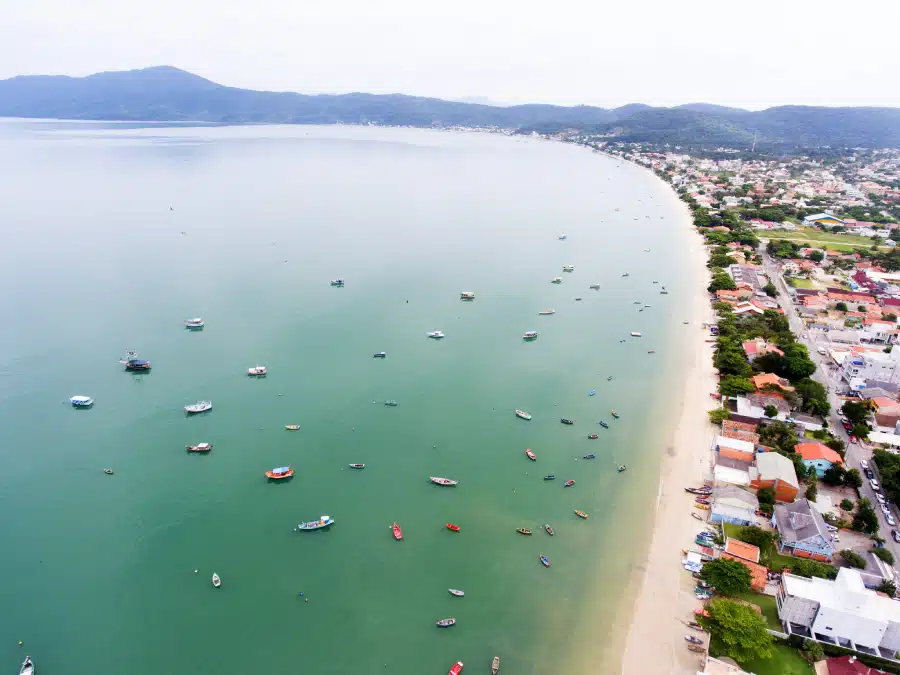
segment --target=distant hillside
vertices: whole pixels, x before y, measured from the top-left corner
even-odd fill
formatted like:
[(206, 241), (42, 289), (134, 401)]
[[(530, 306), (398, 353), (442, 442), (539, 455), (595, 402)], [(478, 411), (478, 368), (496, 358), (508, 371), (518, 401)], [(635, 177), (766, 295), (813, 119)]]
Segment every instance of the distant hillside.
[(265, 92), (227, 87), (173, 67), (163, 66), (139, 70), (101, 73), (81, 78), (58, 76), (22, 76), (0, 81), (0, 116), (42, 118), (150, 121), (200, 121), (225, 124), (268, 123), (325, 124), (341, 122), (417, 126), (491, 126), (548, 132), (574, 128), (608, 134), (624, 140), (696, 146), (748, 146), (756, 136), (758, 147), (833, 146), (900, 147), (900, 108), (834, 108), (787, 106), (754, 112), (702, 103), (659, 109), (634, 103), (613, 110), (587, 106), (568, 107), (534, 104), (503, 107), (395, 94), (306, 95), (287, 92)]

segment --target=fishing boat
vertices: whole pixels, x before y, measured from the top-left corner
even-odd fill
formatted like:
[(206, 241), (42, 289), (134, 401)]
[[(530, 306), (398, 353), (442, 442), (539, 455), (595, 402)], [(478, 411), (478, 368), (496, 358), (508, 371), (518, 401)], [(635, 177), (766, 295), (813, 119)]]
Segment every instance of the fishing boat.
[(84, 408), (92, 406), (94, 404), (94, 400), (92, 397), (84, 395), (71, 396), (69, 400), (72, 406)]
[(555, 284), (559, 284), (562, 283), (562, 277), (557, 276), (559, 277), (554, 277), (551, 279), (551, 283)]
[(526, 331), (523, 335), (523, 339), (526, 340), (532, 340), (536, 339), (538, 335), (537, 331), (531, 330), (530, 331)]
[(592, 389), (588, 394), (588, 396), (594, 396), (596, 393), (596, 389)]
[(702, 522), (704, 520), (703, 519), (700, 515), (695, 512), (691, 512), (691, 516), (695, 518), (697, 520)]
[(453, 625), (457, 622), (455, 618), (447, 618), (437, 621), (436, 624), (439, 627), (448, 627)]
[(212, 584), (217, 588), (221, 586), (221, 579), (217, 573), (213, 573), (212, 576)]
[(525, 453), (528, 458), (533, 461), (536, 461), (536, 457), (535, 453), (531, 450), (526, 448)]
[(630, 276), (628, 272), (626, 272), (622, 274), (622, 277), (628, 277)]
[(104, 470), (103, 468), (103, 473), (109, 475), (113, 475), (114, 473), (112, 469), (110, 468), (105, 468)]
[(248, 376), (265, 376), (267, 373), (267, 367), (262, 365), (258, 365), (248, 369)]
[(151, 369), (151, 365), (150, 361), (145, 360), (138, 358), (138, 355), (136, 351), (131, 350), (127, 351), (120, 363), (124, 364), (126, 371), (147, 371)]
[(398, 402), (395, 400), (388, 400), (384, 402), (384, 406), (394, 407), (398, 406)]
[(291, 466), (272, 468), (270, 471), (266, 471), (265, 475), (268, 479), (275, 480), (287, 479), (293, 477), (294, 472)]
[(575, 297), (574, 300), (576, 301), (580, 301), (583, 299), (580, 297)]
[(668, 291), (664, 289), (660, 291), (660, 295), (661, 294), (665, 295), (669, 293), (668, 292)]
[(551, 315), (555, 314), (555, 310), (553, 309), (547, 309), (538, 312), (538, 315)]
[(567, 418), (561, 418), (560, 420), (562, 424), (569, 425), (573, 425), (575, 420), (571, 420)]
[(689, 628), (703, 632), (705, 631), (705, 630), (701, 624), (695, 621), (690, 621), (686, 624)]
[(607, 381), (612, 381), (613, 379), (613, 375), (612, 377), (611, 375), (607, 377)]
[(695, 508), (696, 508), (704, 510), (709, 510), (711, 506), (704, 504), (694, 504)]
[(656, 352), (656, 350), (651, 349), (646, 353), (651, 354), (655, 354)]
[(642, 333), (641, 332), (633, 331), (629, 334), (633, 337), (638, 337), (638, 338), (642, 337)]
[(600, 284), (591, 284), (589, 287), (589, 289), (594, 290), (599, 290), (600, 288)]
[(595, 433), (588, 435), (589, 440), (590, 439), (598, 439), (599, 437), (599, 435)]
[(294, 531), (308, 531), (326, 528), (335, 523), (334, 519), (327, 515), (322, 515), (319, 520), (300, 523)]
[(596, 458), (596, 454), (594, 453), (588, 453), (590, 454), (585, 454), (583, 457), (583, 459), (592, 459)]
[(573, 480), (569, 480), (564, 483), (564, 487), (570, 487), (574, 485), (575, 481)]
[(551, 525), (550, 524), (546, 524), (543, 526), (547, 534), (551, 536), (554, 536), (554, 531)]
[(187, 414), (195, 414), (205, 412), (211, 410), (213, 404), (209, 401), (198, 401), (197, 403), (184, 406), (184, 409)]
[(288, 424), (290, 425), (285, 425), (285, 429), (291, 431), (299, 430), (300, 429), (300, 425), (296, 424)]
[(205, 323), (203, 319), (199, 317), (189, 319), (184, 322), (185, 327), (190, 330), (203, 330)]
[(395, 540), (402, 540), (403, 537), (401, 528), (395, 521), (392, 525), (392, 530)]
[(464, 661), (459, 661), (455, 664), (454, 664), (448, 672), (448, 675), (458, 675), (462, 672), (464, 665)]
[(459, 532), (461, 528), (457, 525), (451, 523), (447, 523), (446, 526), (447, 529), (452, 531), (455, 532)]
[(546, 481), (555, 480), (555, 475), (547, 475), (542, 478)]
[(443, 486), (456, 486), (459, 481), (441, 477), (432, 477), (434, 476), (428, 478), (432, 483)]
[(684, 638), (686, 641), (692, 644), (696, 644), (700, 645), (704, 644), (704, 641), (699, 638), (696, 637), (691, 635), (685, 635)]
[(620, 465), (617, 469), (617, 472), (621, 472), (620, 473), (625, 471), (627, 467), (623, 464), (624, 465)]
[(212, 443), (205, 442), (195, 445), (189, 445), (184, 447), (188, 452), (205, 453), (210, 452), (213, 447)]
[(35, 669), (33, 662), (30, 658), (30, 656), (26, 656), (24, 661), (21, 666), (19, 675), (34, 675)]
[(362, 463), (354, 463), (352, 464), (348, 464), (349, 468), (356, 469), (364, 469), (366, 464)]
[(437, 339), (441, 339), (445, 337), (445, 334), (441, 331), (433, 331), (426, 334), (430, 338)]
[(583, 519), (587, 519), (589, 515), (585, 512), (576, 509), (574, 512), (577, 516)]
[(530, 529), (526, 528), (517, 528), (516, 531), (521, 534), (524, 535), (528, 536), (532, 535), (532, 531)]
[(562, 234), (558, 236), (558, 240), (563, 241), (567, 240), (567, 236), (566, 234)]
[(460, 295), (460, 299), (465, 300), (474, 300), (475, 298), (475, 293), (470, 291), (466, 292), (462, 292)]
[(525, 420), (530, 420), (532, 419), (532, 415), (519, 409), (515, 410), (515, 414), (516, 416)]
[(562, 269), (564, 273), (565, 272), (572, 272), (576, 269), (574, 265), (564, 265)]
[(373, 356), (373, 358), (386, 358), (386, 352), (382, 352), (384, 351), (376, 353)]
[(597, 423), (602, 427), (608, 429), (609, 427), (609, 426), (606, 422), (601, 420)]
[(546, 556), (540, 554), (539, 558), (541, 562), (545, 567), (550, 568), (551, 564)]
[(454, 596), (457, 597), (464, 597), (465, 593), (463, 590), (455, 589), (448, 589), (449, 593)]
[(620, 415), (618, 414), (616, 410), (611, 410), (610, 413), (613, 418), (618, 419), (619, 419)]
[(341, 278), (337, 278), (339, 279), (335, 279), (331, 280), (330, 285), (332, 286), (336, 286), (343, 287), (345, 284), (345, 280)]
[(500, 659), (498, 655), (493, 658), (491, 670), (492, 675), (497, 675), (500, 669)]

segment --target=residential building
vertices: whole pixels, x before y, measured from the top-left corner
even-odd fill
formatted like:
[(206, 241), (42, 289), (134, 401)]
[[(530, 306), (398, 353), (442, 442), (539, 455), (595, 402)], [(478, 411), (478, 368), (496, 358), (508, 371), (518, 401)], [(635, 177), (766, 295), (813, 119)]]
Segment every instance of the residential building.
[(775, 419), (785, 421), (789, 415), (791, 410), (791, 405), (781, 396), (764, 393), (757, 393), (744, 396), (738, 396), (735, 400), (736, 408), (735, 412), (742, 416), (759, 420), (763, 420), (768, 419), (765, 413), (765, 409), (769, 404), (777, 408), (778, 414)]
[(890, 675), (885, 671), (870, 667), (860, 661), (854, 656), (842, 656), (838, 657), (829, 657), (815, 664), (816, 670), (816, 675)]
[(717, 436), (715, 440), (715, 450), (719, 458), (731, 458), (749, 464), (753, 462), (755, 454), (755, 448), (753, 443), (749, 441), (735, 439), (722, 436)]
[(756, 455), (755, 465), (749, 469), (750, 485), (757, 490), (764, 487), (774, 488), (776, 502), (793, 502), (799, 491), (799, 483), (792, 461), (786, 457), (776, 452), (761, 452)]
[(860, 390), (866, 387), (869, 381), (875, 381), (896, 384), (900, 383), (900, 348), (889, 353), (879, 352), (868, 352), (855, 354), (851, 357), (845, 359), (841, 365), (841, 376), (848, 384), (851, 389)]
[(835, 580), (800, 577), (784, 572), (776, 597), (777, 611), (786, 633), (876, 656), (893, 659), (900, 648), (900, 603), (866, 588), (858, 572), (849, 568), (841, 568)]
[(728, 537), (726, 540), (724, 552), (734, 557), (754, 563), (759, 563), (760, 557), (760, 551), (758, 547), (754, 545), (735, 539)]
[(734, 419), (724, 420), (722, 427), (722, 436), (733, 439), (749, 441), (755, 445), (759, 442), (760, 438), (758, 433), (756, 433), (756, 424), (741, 422)]
[(774, 509), (772, 522), (780, 535), (778, 546), (780, 552), (787, 552), (797, 557), (810, 558), (821, 561), (830, 561), (834, 554), (834, 544), (832, 538), (820, 513), (807, 499), (801, 499), (789, 504), (777, 504)]
[(732, 485), (726, 485), (713, 487), (711, 503), (711, 522), (725, 522), (742, 526), (754, 524), (759, 505), (756, 495), (748, 491)]
[(758, 339), (744, 342), (742, 346), (747, 357), (751, 361), (758, 357), (773, 353), (783, 356), (783, 351), (776, 346), (762, 339)]
[(787, 379), (779, 377), (773, 373), (762, 373), (752, 377), (751, 380), (758, 392), (767, 389), (778, 389), (784, 391), (795, 391)]
[(818, 477), (824, 476), (825, 472), (836, 464), (843, 465), (843, 461), (841, 457), (837, 452), (825, 445), (819, 442), (804, 442), (796, 445), (794, 449), (801, 457), (807, 469), (814, 468)]
[[(768, 578), (768, 569), (759, 563), (729, 552), (726, 544), (726, 550), (719, 555), (720, 559), (732, 560), (740, 563), (746, 567), (750, 573), (751, 579), (751, 588), (757, 592), (761, 592), (765, 590)], [(727, 540), (737, 544), (743, 544), (756, 550), (756, 556), (758, 560), (759, 550), (755, 547), (736, 540)]]

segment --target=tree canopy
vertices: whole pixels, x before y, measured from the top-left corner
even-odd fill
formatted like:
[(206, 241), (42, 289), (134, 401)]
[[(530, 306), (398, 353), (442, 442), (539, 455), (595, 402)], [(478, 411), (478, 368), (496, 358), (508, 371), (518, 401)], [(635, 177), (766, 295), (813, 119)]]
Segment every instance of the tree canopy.
[(766, 621), (750, 607), (744, 604), (725, 599), (715, 599), (707, 607), (708, 616), (700, 621), (722, 646), (726, 655), (739, 662), (745, 662), (757, 659), (769, 659), (772, 653), (773, 638), (767, 631)]
[(853, 529), (869, 534), (874, 534), (878, 532), (879, 528), (879, 522), (871, 503), (867, 498), (861, 498), (858, 503), (857, 509), (852, 521), (852, 525)]

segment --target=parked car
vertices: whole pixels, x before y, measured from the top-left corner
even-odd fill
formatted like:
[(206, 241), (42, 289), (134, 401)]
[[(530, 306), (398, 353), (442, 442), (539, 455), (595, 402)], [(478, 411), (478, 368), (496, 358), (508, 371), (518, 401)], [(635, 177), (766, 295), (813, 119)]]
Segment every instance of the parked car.
[(877, 492), (880, 490), (880, 486), (878, 480), (874, 478), (873, 478), (871, 479), (870, 480), (870, 485), (873, 490)]
[(834, 526), (827, 523), (825, 525), (826, 529), (830, 532), (837, 532), (838, 528)]
[(874, 478), (874, 474), (873, 472), (870, 468), (866, 468), (865, 471), (866, 478), (870, 480)]
[(860, 462), (860, 466), (865, 470), (869, 470), (869, 465), (866, 459), (862, 459)]
[(896, 529), (892, 529), (891, 531), (891, 535), (895, 542), (900, 543), (900, 533)]
[(849, 437), (849, 442), (852, 444), (857, 444), (858, 442), (857, 436), (851, 435)]
[(886, 521), (888, 525), (892, 526), (896, 525), (896, 521), (893, 516), (889, 513), (887, 514), (886, 515)]
[(885, 505), (885, 500), (884, 496), (880, 493), (876, 493), (876, 497), (878, 501), (880, 504)]

